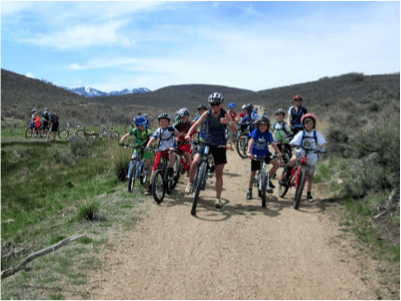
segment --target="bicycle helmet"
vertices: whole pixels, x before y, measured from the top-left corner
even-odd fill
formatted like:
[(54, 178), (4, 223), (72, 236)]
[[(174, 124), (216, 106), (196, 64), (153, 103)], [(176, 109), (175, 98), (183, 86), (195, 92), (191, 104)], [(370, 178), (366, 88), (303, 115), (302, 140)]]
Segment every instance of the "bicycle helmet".
[(242, 108), (242, 109), (248, 111), (246, 112), (251, 113), (253, 109), (254, 108), (252, 104), (249, 103), (249, 104), (244, 105)]
[(277, 115), (282, 114), (283, 116), (284, 117), (286, 113), (286, 111), (284, 109), (280, 108), (275, 111), (275, 115)]
[(36, 109), (32, 109), (32, 113), (35, 113), (36, 111)]
[(48, 111), (44, 111), (43, 114), (43, 115), (47, 117), (48, 115)]
[(146, 123), (146, 118), (142, 116), (138, 115), (140, 116), (136, 116), (134, 120), (135, 125), (140, 126), (145, 125)]
[(302, 101), (302, 96), (300, 95), (296, 95), (293, 97), (294, 101), (298, 99)]
[(222, 94), (216, 92), (212, 94), (208, 97), (208, 102), (211, 103), (219, 102), (222, 103), (224, 102), (224, 98)]
[(263, 115), (257, 118), (255, 122), (256, 126), (258, 126), (262, 124), (264, 124), (268, 125), (268, 129), (270, 126), (270, 120), (267, 116)]
[(181, 118), (185, 116), (188, 116), (188, 118), (190, 114), (187, 108), (183, 108), (179, 110), (177, 115)]
[(46, 112), (50, 111), (50, 109), (46, 107), (45, 109), (44, 107), (44, 111), (48, 111)]
[(198, 111), (203, 109), (206, 110), (207, 110), (207, 107), (205, 105), (201, 104), (202, 105), (199, 105), (197, 109), (198, 109)]
[(236, 106), (236, 104), (234, 103), (230, 103), (228, 106), (229, 110), (231, 108), (235, 108)]
[(313, 129), (316, 127), (316, 119), (315, 115), (311, 113), (308, 113), (306, 114), (302, 117), (301, 122), (303, 126), (304, 127), (305, 127), (304, 125), (304, 121), (308, 118), (310, 118), (314, 120), (314, 124)]
[(142, 115), (142, 113), (143, 112), (139, 111), (137, 113), (138, 117), (140, 115)]
[(169, 114), (167, 113), (163, 113), (159, 115), (158, 116), (158, 120), (160, 121), (162, 119), (167, 119), (169, 122), (171, 119), (171, 118)]

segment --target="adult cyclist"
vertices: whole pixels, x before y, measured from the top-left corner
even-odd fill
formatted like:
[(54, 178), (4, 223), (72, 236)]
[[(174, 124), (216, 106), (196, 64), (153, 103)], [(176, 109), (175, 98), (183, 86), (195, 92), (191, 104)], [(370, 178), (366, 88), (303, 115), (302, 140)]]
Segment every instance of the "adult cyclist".
[(288, 112), (287, 123), (292, 125), (291, 126), (291, 130), (293, 131), (294, 135), (295, 136), (298, 132), (303, 130), (303, 128), (301, 120), (304, 115), (307, 114), (307, 110), (305, 107), (301, 106), (302, 100), (302, 96), (300, 95), (295, 95), (293, 98), (294, 101), (294, 105), (290, 107)]
[[(216, 208), (222, 208), (222, 204), (220, 199), (223, 186), (223, 173), (224, 165), (227, 163), (226, 148), (217, 146), (226, 145), (227, 141), (225, 134), (226, 126), (230, 127), (230, 129), (236, 132), (238, 130), (227, 111), (223, 109), (224, 96), (219, 93), (213, 93), (208, 98), (210, 109), (202, 114), (202, 115), (190, 130), (184, 138), (190, 141), (192, 133), (206, 120), (206, 141), (210, 143), (210, 152), (213, 156), (216, 167), (215, 171), (216, 173), (216, 200), (215, 204)], [(189, 181), (185, 191), (188, 195), (193, 192), (193, 183), (196, 171), (200, 158), (199, 154), (196, 154), (192, 163), (190, 171)], [(201, 153), (204, 149), (204, 144), (199, 148)]]

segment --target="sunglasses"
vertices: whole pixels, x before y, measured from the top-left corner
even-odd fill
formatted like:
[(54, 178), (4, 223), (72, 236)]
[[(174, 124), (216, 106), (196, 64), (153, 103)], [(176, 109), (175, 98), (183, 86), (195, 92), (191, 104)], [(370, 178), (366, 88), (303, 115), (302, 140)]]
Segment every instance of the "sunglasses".
[(218, 106), (222, 103), (218, 102), (216, 103), (210, 103), (210, 104), (212, 107), (217, 106)]
[(295, 99), (294, 101), (298, 101), (301, 102), (303, 100), (299, 99)]

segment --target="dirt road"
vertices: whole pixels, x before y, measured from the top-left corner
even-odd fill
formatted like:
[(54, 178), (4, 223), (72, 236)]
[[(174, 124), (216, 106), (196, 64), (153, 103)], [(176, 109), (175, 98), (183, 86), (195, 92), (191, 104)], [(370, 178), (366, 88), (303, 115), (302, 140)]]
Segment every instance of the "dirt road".
[[(150, 196), (141, 209), (144, 213), (133, 230), (122, 230), (107, 237), (110, 243), (99, 252), (101, 267), (90, 276), (92, 285), (90, 299), (107, 299), (375, 299), (361, 279), (360, 261), (353, 256), (356, 251), (350, 245), (350, 239), (345, 239), (337, 221), (330, 218), (322, 196), (315, 192), (315, 202), (302, 201), (299, 211), (292, 208), (293, 188), (284, 199), (278, 199), (277, 190), (270, 197), (266, 208), (262, 208), (254, 187), (254, 198), (250, 201), (245, 199), (249, 174), (249, 160), (241, 160), (236, 152), (228, 152), (228, 162), (224, 173), (223, 209), (214, 209), (214, 179), (209, 180), (207, 190), (201, 194), (197, 217), (190, 216), (192, 196), (184, 195), (184, 184), (178, 185), (176, 192), (158, 206)], [(272, 181), (278, 187), (277, 180)]]

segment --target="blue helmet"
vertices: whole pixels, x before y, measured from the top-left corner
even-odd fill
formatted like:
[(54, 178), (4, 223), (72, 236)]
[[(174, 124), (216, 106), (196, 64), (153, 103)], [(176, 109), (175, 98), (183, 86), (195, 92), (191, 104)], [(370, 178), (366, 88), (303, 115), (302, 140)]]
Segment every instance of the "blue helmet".
[(146, 124), (146, 118), (142, 116), (136, 116), (134, 120), (134, 122), (137, 126), (141, 126)]
[(236, 104), (234, 103), (230, 103), (228, 106), (228, 108), (235, 108), (236, 106)]

